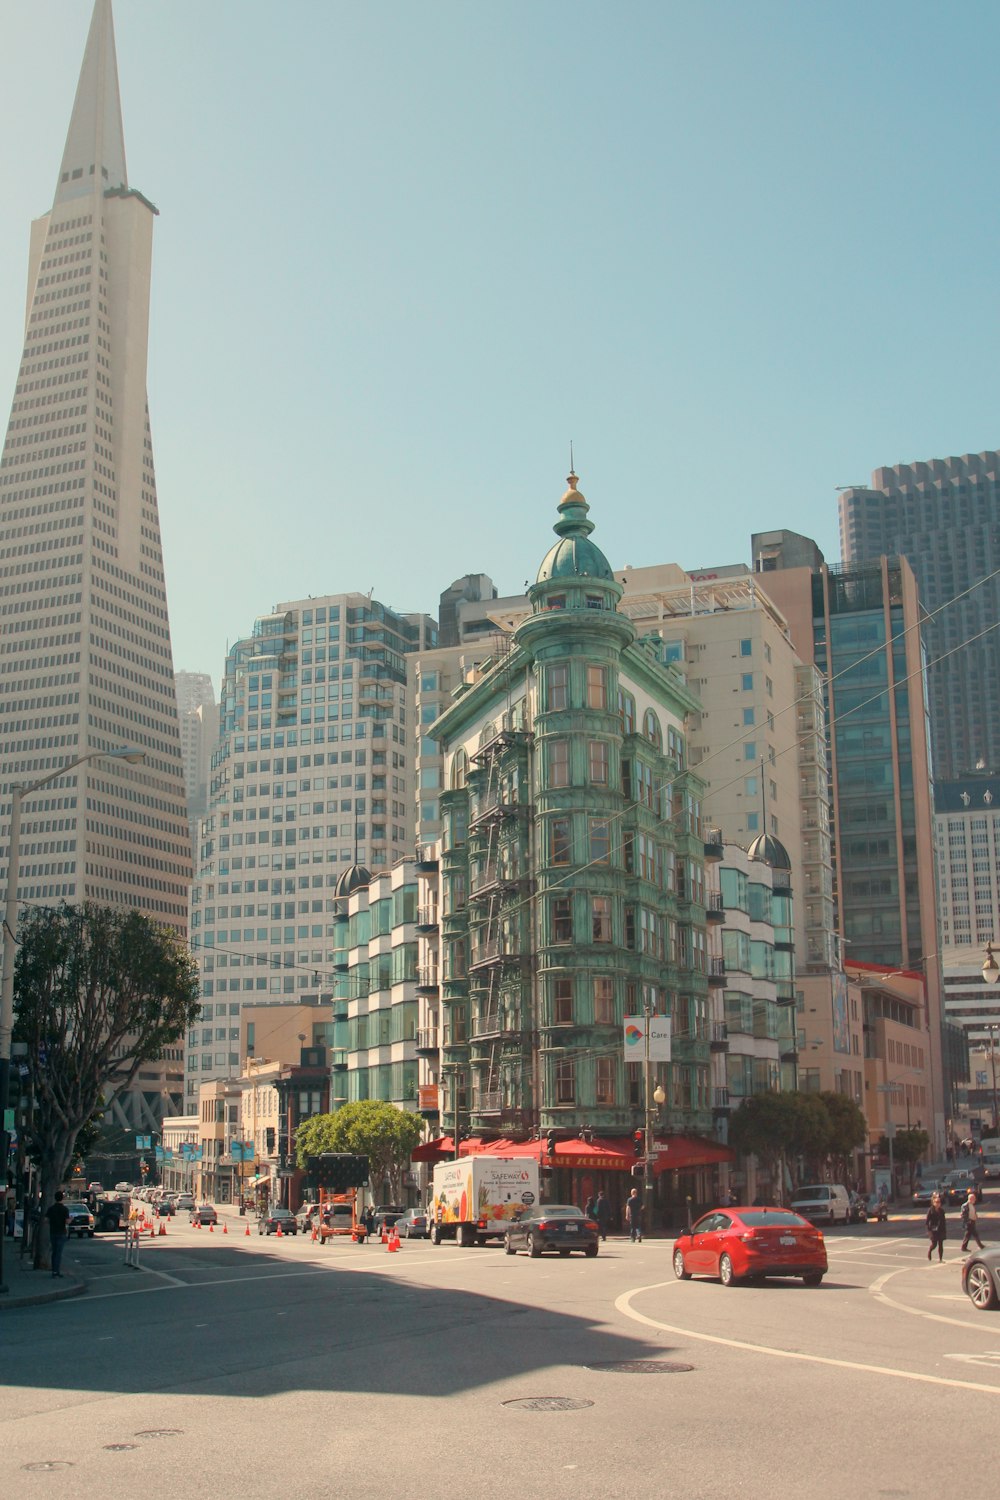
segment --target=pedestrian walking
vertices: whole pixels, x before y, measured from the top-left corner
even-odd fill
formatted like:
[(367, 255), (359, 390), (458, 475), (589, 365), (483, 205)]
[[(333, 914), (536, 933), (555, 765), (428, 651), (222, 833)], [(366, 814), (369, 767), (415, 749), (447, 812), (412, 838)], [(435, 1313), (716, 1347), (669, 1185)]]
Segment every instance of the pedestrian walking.
[(598, 1224), (600, 1239), (606, 1242), (611, 1216), (611, 1206), (603, 1191), (599, 1191), (594, 1207), (594, 1216)]
[(594, 1218), (596, 1207), (595, 1197), (592, 1193), (585, 1202), (584, 1213), (587, 1218)]
[(63, 1200), (64, 1196), (62, 1191), (56, 1191), (54, 1203), (46, 1210), (46, 1218), (49, 1223), (51, 1255), (51, 1273), (53, 1278), (62, 1277), (61, 1266), (63, 1252), (68, 1236), (67, 1230), (69, 1218), (69, 1211)]
[(974, 1238), (979, 1248), (983, 1249), (983, 1243), (979, 1235), (977, 1223), (977, 1211), (975, 1197), (976, 1191), (974, 1185), (969, 1187), (967, 1198), (961, 1209), (961, 1216), (964, 1227), (964, 1236), (961, 1248), (963, 1252), (968, 1251), (970, 1238)]
[(939, 1263), (943, 1258), (943, 1247), (947, 1232), (946, 1217), (939, 1193), (935, 1192), (932, 1196), (932, 1200), (926, 1216), (926, 1227), (930, 1242), (927, 1257), (930, 1262), (935, 1248), (937, 1248)]
[(633, 1187), (625, 1205), (625, 1221), (629, 1231), (631, 1242), (642, 1242), (642, 1210), (643, 1206), (637, 1188)]

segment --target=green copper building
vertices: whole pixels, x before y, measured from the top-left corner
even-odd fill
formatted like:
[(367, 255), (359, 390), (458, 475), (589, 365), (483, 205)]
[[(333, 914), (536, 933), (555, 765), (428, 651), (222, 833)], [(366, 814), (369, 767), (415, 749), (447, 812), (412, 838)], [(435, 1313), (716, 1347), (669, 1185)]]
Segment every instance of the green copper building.
[(710, 1070), (712, 1039), (699, 779), (686, 768), (684, 717), (700, 707), (654, 637), (642, 641), (618, 606), (623, 591), (592, 535), (589, 508), (571, 473), (554, 528), (557, 535), (529, 591), (531, 610), (499, 654), (465, 679), (429, 733), (441, 744), (444, 766), (438, 863), (423, 857), (424, 879), (437, 887), (440, 961), (422, 986), (421, 1033), (440, 1047), (421, 1050), (438, 1077), (441, 1131), (484, 1141), (541, 1142), (554, 1130), (560, 1146), (554, 1165), (587, 1172), (598, 1186), (601, 1150), (617, 1153), (615, 1183), (628, 1182), (621, 1157), (632, 1156), (633, 1132), (643, 1124), (643, 1067), (624, 1058), (623, 1018), (648, 1012), (671, 1017), (672, 1060), (655, 1068), (666, 1096), (657, 1123), (670, 1140), (665, 1160), (671, 1168), (706, 1166), (729, 1156), (716, 1140)]

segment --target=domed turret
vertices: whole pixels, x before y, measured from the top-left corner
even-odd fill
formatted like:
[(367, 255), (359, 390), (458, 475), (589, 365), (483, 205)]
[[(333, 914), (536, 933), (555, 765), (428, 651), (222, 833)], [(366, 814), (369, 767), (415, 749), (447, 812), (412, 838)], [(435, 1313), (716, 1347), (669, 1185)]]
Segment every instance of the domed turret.
[(749, 860), (763, 863), (775, 870), (788, 872), (792, 871), (790, 858), (783, 844), (774, 836), (767, 834), (760, 834), (750, 845), (747, 851)]
[(371, 872), (365, 867), (359, 864), (355, 863), (343, 871), (336, 884), (334, 895), (334, 900), (343, 902), (342, 909), (346, 912), (348, 898), (356, 890), (369, 884), (372, 878)]
[(602, 551), (589, 539), (595, 525), (589, 518), (589, 505), (577, 487), (578, 477), (572, 471), (567, 480), (568, 487), (559, 504), (560, 518), (553, 527), (560, 539), (548, 552), (538, 571), (536, 583), (558, 582), (573, 577), (584, 577), (614, 582), (612, 570)]

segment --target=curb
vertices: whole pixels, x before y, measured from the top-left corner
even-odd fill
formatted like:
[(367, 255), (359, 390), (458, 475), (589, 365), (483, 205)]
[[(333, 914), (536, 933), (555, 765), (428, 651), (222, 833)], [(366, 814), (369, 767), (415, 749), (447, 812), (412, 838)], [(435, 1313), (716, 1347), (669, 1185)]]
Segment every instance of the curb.
[(68, 1287), (21, 1295), (0, 1295), (0, 1312), (53, 1303), (83, 1294), (87, 1288), (85, 1281), (73, 1279)]

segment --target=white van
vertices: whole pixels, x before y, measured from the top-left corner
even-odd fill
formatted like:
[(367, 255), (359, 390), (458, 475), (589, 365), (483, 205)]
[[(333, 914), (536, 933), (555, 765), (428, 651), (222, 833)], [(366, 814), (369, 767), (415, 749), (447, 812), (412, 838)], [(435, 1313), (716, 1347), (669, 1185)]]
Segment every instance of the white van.
[(840, 1184), (814, 1184), (801, 1187), (793, 1192), (789, 1206), (792, 1210), (813, 1223), (850, 1223), (850, 1197), (846, 1188)]

